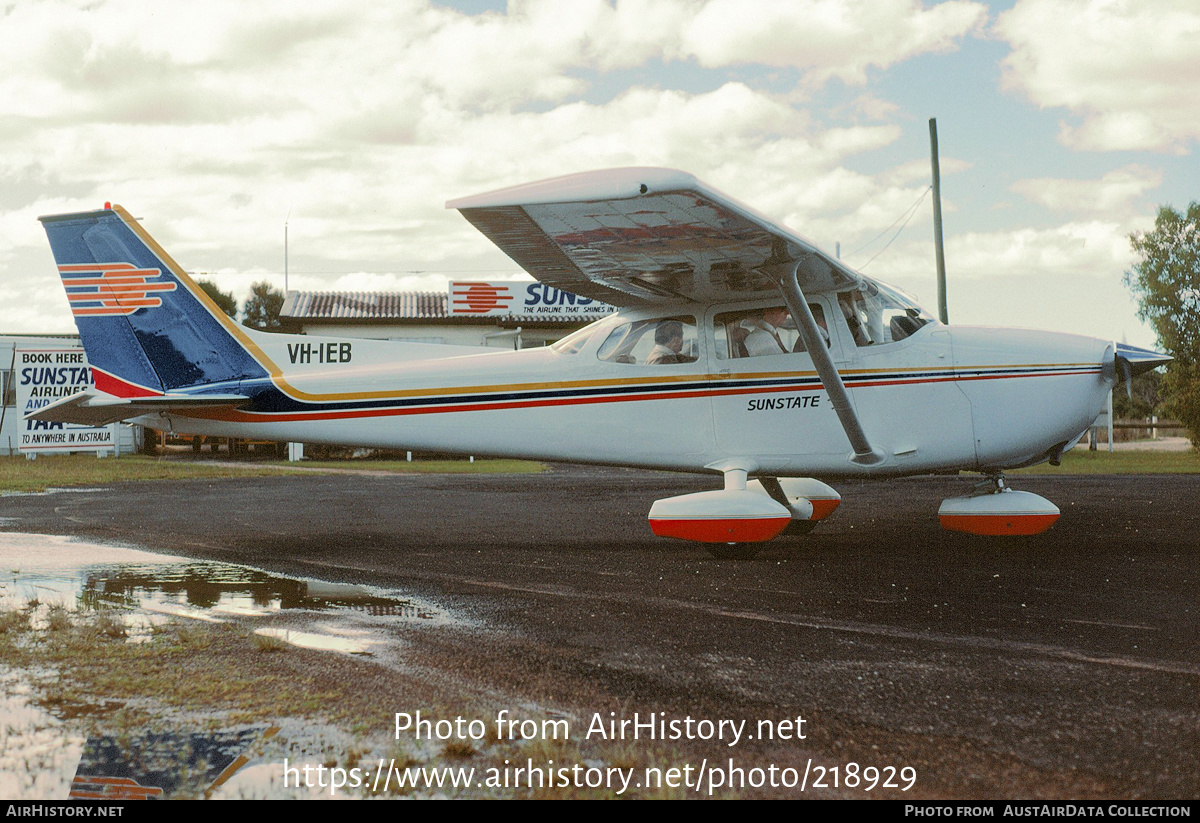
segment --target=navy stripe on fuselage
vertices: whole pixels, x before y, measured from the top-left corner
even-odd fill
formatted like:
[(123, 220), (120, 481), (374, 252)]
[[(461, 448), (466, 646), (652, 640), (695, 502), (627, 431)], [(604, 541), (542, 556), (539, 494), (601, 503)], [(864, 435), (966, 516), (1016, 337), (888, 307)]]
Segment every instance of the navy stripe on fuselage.
[[(437, 406), (467, 407), (500, 403), (528, 403), (549, 404), (590, 399), (635, 400), (652, 395), (656, 399), (669, 399), (671, 395), (710, 396), (756, 392), (817, 391), (823, 388), (819, 378), (815, 375), (743, 378), (712, 378), (599, 387), (585, 386), (566, 388), (522, 390), (516, 386), (510, 391), (501, 391), (360, 400), (306, 401), (289, 396), (272, 383), (262, 381), (242, 382), (241, 392), (253, 398), (251, 404), (241, 410), (249, 414), (260, 414), (268, 419), (274, 414), (324, 413), (381, 410), (428, 409), (433, 412)], [(979, 367), (962, 370), (874, 372), (867, 374), (848, 373), (843, 378), (849, 388), (865, 388), (901, 383), (916, 384), (946, 381), (1100, 373), (1100, 365), (1058, 365), (1019, 367)]]

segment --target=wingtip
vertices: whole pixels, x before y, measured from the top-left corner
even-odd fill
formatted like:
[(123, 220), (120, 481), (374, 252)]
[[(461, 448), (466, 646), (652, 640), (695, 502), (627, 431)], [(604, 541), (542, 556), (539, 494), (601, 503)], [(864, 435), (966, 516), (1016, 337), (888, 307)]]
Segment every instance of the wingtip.
[(694, 188), (700, 185), (695, 175), (675, 169), (659, 167), (622, 167), (576, 173), (504, 188), (447, 201), (446, 209), (465, 209), (533, 205), (581, 200), (626, 199), (649, 193)]

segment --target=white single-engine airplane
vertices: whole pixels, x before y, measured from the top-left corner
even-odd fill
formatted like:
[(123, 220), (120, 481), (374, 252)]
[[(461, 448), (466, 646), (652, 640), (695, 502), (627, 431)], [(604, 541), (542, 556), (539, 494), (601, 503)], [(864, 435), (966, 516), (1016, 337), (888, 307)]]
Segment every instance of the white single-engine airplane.
[(1095, 420), (1114, 384), (1171, 359), (1149, 350), (1063, 333), (942, 325), (907, 297), (851, 269), (795, 233), (681, 171), (629, 168), (577, 174), (448, 202), (538, 281), (618, 306), (621, 310), (542, 349), (480, 352), (477, 348), (261, 333), (231, 321), (122, 207), (42, 218), (93, 373), (93, 387), (26, 415), (41, 420), (99, 425), (122, 420), (193, 434), (508, 456), (723, 474), (725, 488), (655, 501), (648, 516), (654, 533), (708, 543), (717, 556), (736, 556), (782, 532), (804, 533), (835, 508), (841, 497), (822, 481), (965, 470), (986, 475), (973, 494), (944, 501), (939, 515), (945, 528), (982, 534), (1034, 534), (1051, 526), (1059, 509), (1039, 496), (1006, 488), (1001, 470), (1059, 458)]

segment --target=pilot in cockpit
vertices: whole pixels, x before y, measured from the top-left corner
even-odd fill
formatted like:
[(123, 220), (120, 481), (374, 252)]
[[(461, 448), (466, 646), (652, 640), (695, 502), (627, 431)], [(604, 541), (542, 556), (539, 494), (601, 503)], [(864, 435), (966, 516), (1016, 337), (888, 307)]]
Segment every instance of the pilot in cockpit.
[(688, 362), (682, 355), (683, 343), (683, 324), (677, 320), (665, 320), (658, 323), (654, 332), (654, 346), (646, 360), (646, 365), (667, 365)]

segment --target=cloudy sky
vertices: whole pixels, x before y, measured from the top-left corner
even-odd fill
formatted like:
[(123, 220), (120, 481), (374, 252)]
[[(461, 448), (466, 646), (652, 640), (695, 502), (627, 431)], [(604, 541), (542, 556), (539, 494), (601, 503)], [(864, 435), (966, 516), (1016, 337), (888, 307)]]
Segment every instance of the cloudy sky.
[(17, 0), (0, 6), (0, 259), (0, 332), (62, 332), (74, 329), (37, 216), (121, 202), (190, 271), (211, 277), (241, 300), (258, 278), (283, 286), (283, 225), (288, 221), (292, 289), (443, 289), (448, 278), (514, 278), (519, 269), (443, 202), (448, 199), (567, 173), (613, 166), (657, 165), (681, 168), (785, 223), (852, 264), (935, 305), (927, 119), (938, 118), (951, 322), (1054, 328), (1153, 345), (1121, 278), (1131, 261), (1127, 234), (1151, 227), (1159, 203), (1183, 207), (1200, 196), (1200, 5), (1194, 0), (516, 0), (333, 0), (179, 3), (144, 0)]

